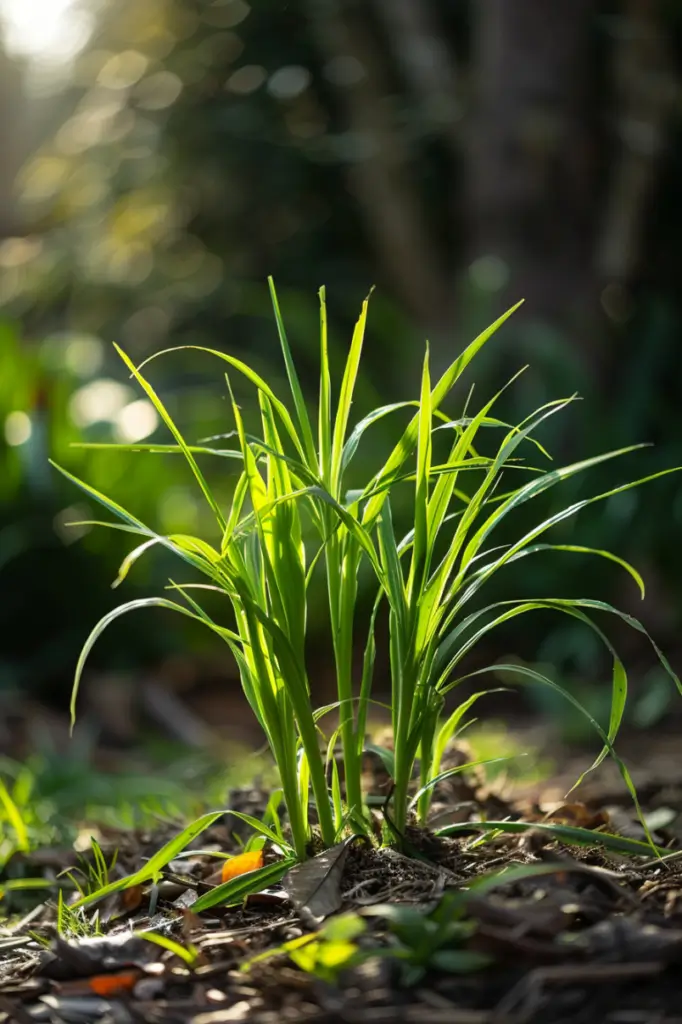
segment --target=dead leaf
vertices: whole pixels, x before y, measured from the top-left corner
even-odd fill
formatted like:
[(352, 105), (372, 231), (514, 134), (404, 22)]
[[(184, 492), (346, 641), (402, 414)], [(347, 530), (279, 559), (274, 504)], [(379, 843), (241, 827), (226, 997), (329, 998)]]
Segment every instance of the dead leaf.
[(86, 979), (62, 983), (59, 987), (59, 991), (64, 994), (76, 995), (81, 994), (93, 994), (103, 997), (110, 997), (129, 992), (133, 989), (142, 976), (142, 972), (138, 969), (110, 974), (101, 974)]
[(546, 822), (555, 822), (590, 829), (595, 829), (610, 824), (609, 814), (602, 810), (594, 812), (582, 803), (565, 803), (546, 814), (542, 820)]
[(286, 892), (280, 889), (273, 889), (272, 888), (262, 890), (257, 893), (252, 893), (247, 896), (245, 902), (246, 907), (255, 905), (280, 907), (289, 902), (289, 898)]
[(260, 869), (263, 865), (263, 851), (259, 850), (240, 854), (225, 860), (221, 872), (221, 880), (223, 884), (243, 874)]
[(57, 981), (65, 981), (75, 977), (92, 976), (121, 969), (141, 966), (149, 962), (156, 955), (151, 944), (134, 935), (128, 929), (105, 937), (63, 939), (57, 936), (38, 973), (42, 976)]
[(304, 924), (315, 928), (327, 917), (339, 909), (342, 901), (340, 887), (340, 883), (349, 846), (358, 837), (352, 836), (313, 858), (292, 868), (283, 879), (284, 890), (296, 909)]

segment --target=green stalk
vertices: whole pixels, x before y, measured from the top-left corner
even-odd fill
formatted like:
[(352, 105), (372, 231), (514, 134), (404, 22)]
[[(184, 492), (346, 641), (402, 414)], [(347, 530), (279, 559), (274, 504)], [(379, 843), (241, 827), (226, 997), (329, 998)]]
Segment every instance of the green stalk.
[(350, 536), (345, 545), (336, 533), (328, 542), (326, 552), (329, 601), (339, 703), (339, 729), (343, 750), (347, 805), (359, 818), (363, 813), (363, 806), (361, 784), (361, 763), (357, 739), (353, 706), (352, 671), (353, 637), (353, 612), (357, 587), (357, 571), (359, 564), (359, 551)]
[(298, 786), (295, 751), (283, 748), (279, 750), (273, 745), (272, 750), (277, 767), (285, 805), (287, 809), (293, 844), (298, 861), (304, 861), (307, 857), (308, 833), (302, 813), (298, 791)]
[(288, 741), (293, 730), (286, 728), (290, 724), (281, 714), (268, 667), (268, 662), (272, 663), (272, 658), (266, 658), (264, 652), (268, 647), (268, 639), (252, 612), (245, 608), (245, 616), (248, 632), (246, 638), (253, 662), (254, 677), (258, 682), (263, 709), (263, 714), (268, 726), (267, 732), (272, 752), (279, 774), (290, 823), (293, 844), (299, 859), (305, 859), (308, 836), (304, 824), (299, 805), (294, 746), (293, 757)]
[[(334, 845), (336, 838), (336, 830), (334, 826), (333, 812), (328, 789), (323, 758), (320, 750), (319, 737), (311, 709), (309, 714), (299, 717), (297, 721), (301, 743), (308, 759), (310, 778), (322, 839), (326, 847), (330, 847)], [(303, 852), (303, 859), (307, 855)]]
[(397, 676), (397, 688), (393, 698), (394, 740), (395, 766), (393, 802), (393, 820), (399, 834), (403, 836), (407, 822), (408, 795), (415, 755), (410, 751), (410, 729), (414, 691), (414, 684), (411, 679), (411, 666), (402, 651), (397, 635), (392, 640), (392, 673)]
[(433, 793), (431, 789), (425, 789), (433, 774), (433, 767), (434, 745), (437, 717), (430, 708), (426, 707), (422, 712), (423, 722), (420, 741), (420, 789), (424, 790), (417, 801), (417, 813), (420, 823), (425, 824), (429, 811)]

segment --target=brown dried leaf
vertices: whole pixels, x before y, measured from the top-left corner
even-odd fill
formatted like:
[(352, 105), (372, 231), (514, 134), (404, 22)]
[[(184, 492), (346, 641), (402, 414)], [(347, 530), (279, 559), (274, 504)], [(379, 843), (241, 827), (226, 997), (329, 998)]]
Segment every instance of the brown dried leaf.
[(283, 886), (288, 897), (292, 902), (303, 922), (308, 926), (315, 927), (340, 908), (342, 902), (340, 884), (349, 846), (358, 837), (352, 836), (313, 858), (292, 868), (283, 879)]
[(594, 829), (604, 826), (608, 826), (610, 821), (608, 813), (602, 810), (595, 812), (582, 803), (565, 803), (546, 814), (542, 821), (562, 823), (588, 829)]

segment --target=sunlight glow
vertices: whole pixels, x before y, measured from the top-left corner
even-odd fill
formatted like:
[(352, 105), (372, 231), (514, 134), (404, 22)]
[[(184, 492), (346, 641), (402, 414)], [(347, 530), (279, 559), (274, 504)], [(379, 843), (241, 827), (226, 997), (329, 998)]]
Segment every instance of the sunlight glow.
[(73, 0), (0, 0), (0, 19), (7, 48), (11, 53), (26, 56), (38, 61), (58, 62), (67, 61), (74, 57), (86, 42), (92, 27), (92, 16)]

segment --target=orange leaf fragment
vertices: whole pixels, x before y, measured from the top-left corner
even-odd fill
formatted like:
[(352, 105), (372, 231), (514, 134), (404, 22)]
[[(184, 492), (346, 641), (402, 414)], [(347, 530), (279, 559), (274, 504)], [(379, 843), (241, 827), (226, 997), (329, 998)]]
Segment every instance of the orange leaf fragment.
[(139, 970), (117, 972), (116, 974), (104, 974), (92, 977), (87, 982), (88, 988), (97, 995), (104, 997), (109, 997), (129, 992), (134, 988), (141, 975)]
[(259, 850), (240, 854), (225, 860), (222, 868), (221, 877), (223, 883), (227, 882), (241, 875), (258, 869), (263, 866), (263, 851)]

